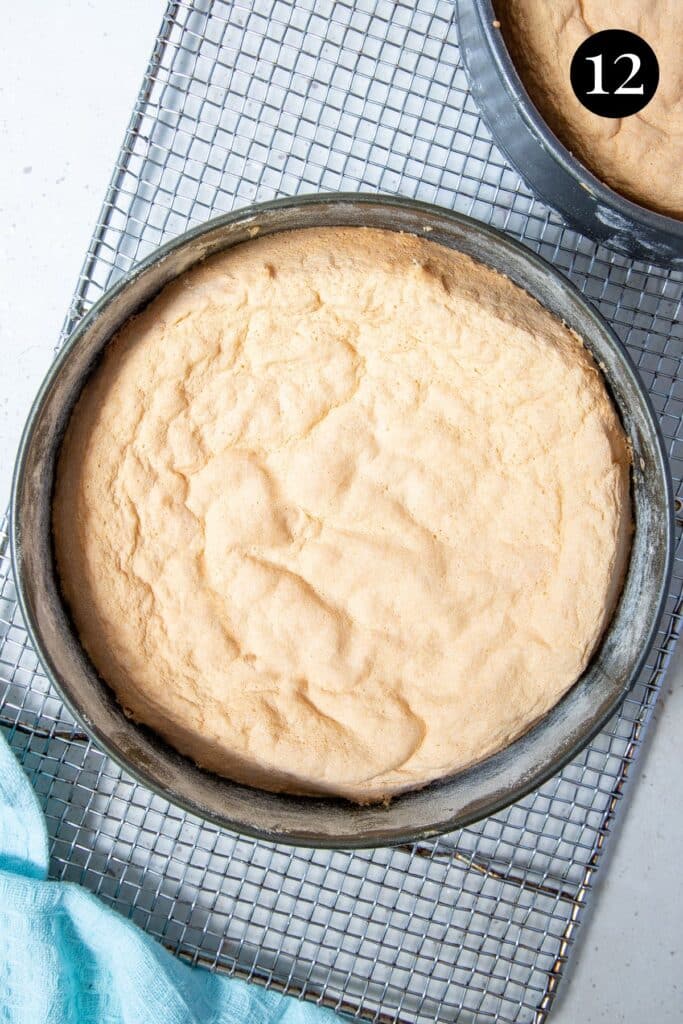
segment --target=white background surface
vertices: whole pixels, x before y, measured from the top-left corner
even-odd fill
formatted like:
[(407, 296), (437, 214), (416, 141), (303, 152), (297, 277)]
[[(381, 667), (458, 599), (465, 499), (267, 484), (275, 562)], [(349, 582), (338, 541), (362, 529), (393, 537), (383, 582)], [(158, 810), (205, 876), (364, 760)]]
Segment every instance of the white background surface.
[[(6, 504), (13, 461), (24, 418), (56, 342), (162, 15), (163, 0), (28, 0), (3, 7), (0, 49), (0, 449), (0, 506)], [(551, 1019), (554, 1024), (642, 1024), (680, 1024), (683, 1020), (683, 947), (679, 937), (683, 914), (683, 663), (679, 657), (667, 679), (635, 781), (626, 798), (630, 805), (601, 869), (589, 919), (581, 929), (573, 961)]]

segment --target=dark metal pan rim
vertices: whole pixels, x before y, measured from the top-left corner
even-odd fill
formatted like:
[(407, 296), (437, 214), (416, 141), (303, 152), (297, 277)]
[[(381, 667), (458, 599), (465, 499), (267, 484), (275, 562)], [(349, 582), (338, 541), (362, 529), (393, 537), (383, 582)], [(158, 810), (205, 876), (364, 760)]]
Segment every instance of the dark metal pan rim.
[[(218, 825), (257, 838), (311, 847), (362, 848), (417, 841), (470, 824), (516, 801), (557, 773), (596, 735), (618, 707), (645, 663), (666, 599), (672, 563), (673, 499), (664, 447), (649, 399), (623, 346), (574, 285), (520, 243), (468, 217), (412, 200), (364, 193), (337, 193), (277, 200), (233, 212), (200, 225), (156, 250), (119, 280), (82, 319), (52, 364), (33, 404), (21, 440), (13, 481), (11, 512), (11, 550), (19, 604), (32, 642), (50, 679), (74, 717), (105, 751), (136, 780), (171, 802)], [(637, 648), (628, 658), (627, 671), (607, 685), (602, 653), (609, 648), (614, 621), (623, 618), (620, 602), (592, 665), (553, 709), (512, 745), (458, 774), (395, 798), (387, 807), (360, 807), (338, 799), (301, 798), (248, 789), (200, 769), (145, 728), (126, 718), (111, 692), (86, 659), (63, 606), (56, 583), (49, 530), (54, 458), (62, 437), (58, 430), (47, 430), (49, 416), (60, 418), (61, 431), (93, 364), (92, 359), (66, 402), (58, 393), (63, 378), (114, 308), (114, 318), (95, 345), (97, 353), (133, 310), (116, 320), (116, 306), (151, 276), (158, 280), (138, 309), (164, 286), (163, 271), (180, 258), (188, 259), (185, 269), (208, 255), (260, 233), (323, 225), (375, 226), (414, 233), (464, 251), (515, 280), (525, 273), (537, 291), (545, 281), (548, 300), (567, 308), (567, 322), (583, 317), (582, 336), (600, 360), (623, 419), (639, 432), (636, 448), (645, 458), (642, 475), (648, 501), (658, 503), (648, 521), (652, 566)]]

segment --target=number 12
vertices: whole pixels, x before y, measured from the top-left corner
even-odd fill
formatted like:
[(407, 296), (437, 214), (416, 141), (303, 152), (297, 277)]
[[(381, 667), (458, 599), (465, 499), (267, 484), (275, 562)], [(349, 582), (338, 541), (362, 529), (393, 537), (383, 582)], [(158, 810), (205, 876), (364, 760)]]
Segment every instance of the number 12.
[[(615, 65), (624, 59), (630, 60), (631, 70), (624, 82), (614, 90), (614, 95), (644, 95), (644, 85), (636, 86), (628, 85), (638, 73), (641, 66), (641, 61), (637, 54), (629, 53), (623, 53), (614, 60)], [(585, 95), (609, 95), (608, 91), (603, 88), (603, 54), (585, 58), (594, 64), (594, 87)]]

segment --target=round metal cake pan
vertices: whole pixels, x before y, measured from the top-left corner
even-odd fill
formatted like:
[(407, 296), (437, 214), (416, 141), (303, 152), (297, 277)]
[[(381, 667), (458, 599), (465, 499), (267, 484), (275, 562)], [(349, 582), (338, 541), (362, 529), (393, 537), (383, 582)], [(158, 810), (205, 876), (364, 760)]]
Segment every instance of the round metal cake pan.
[[(21, 608), (31, 637), (46, 672), (83, 728), (132, 776), (176, 804), (219, 825), (268, 840), (312, 846), (350, 848), (395, 844), (447, 832), (490, 814), (524, 795), (558, 771), (607, 721), (634, 682), (654, 636), (667, 591), (672, 551), (672, 496), (665, 453), (649, 400), (625, 351), (603, 319), (554, 268), (503, 235), (468, 218), (426, 204), (375, 195), (332, 195), (280, 200), (218, 218), (164, 246), (134, 268), (98, 301), (66, 342), (41, 387), (25, 427), (15, 471), (11, 513), (13, 562)], [(357, 806), (343, 800), (278, 795), (239, 785), (202, 770), (151, 732), (128, 718), (83, 651), (60, 594), (51, 536), (51, 506), (56, 459), (64, 430), (77, 398), (112, 335), (169, 282), (206, 257), (260, 235), (292, 229), (341, 225), (366, 226), (413, 233), (467, 254), (512, 279), (580, 335), (601, 366), (633, 449), (632, 489), (635, 526), (631, 559), (622, 597), (596, 655), (580, 680), (542, 720), (509, 747), (456, 775), (395, 799), (387, 806)]]
[(674, 268), (683, 267), (683, 221), (654, 212), (631, 201), (610, 188), (574, 157), (549, 128), (526, 91), (504, 41), (491, 0), (457, 0), (458, 29), (461, 52), (468, 72), (471, 91), (494, 138), (512, 164), (534, 192), (562, 215), (566, 222), (583, 234), (629, 257)]

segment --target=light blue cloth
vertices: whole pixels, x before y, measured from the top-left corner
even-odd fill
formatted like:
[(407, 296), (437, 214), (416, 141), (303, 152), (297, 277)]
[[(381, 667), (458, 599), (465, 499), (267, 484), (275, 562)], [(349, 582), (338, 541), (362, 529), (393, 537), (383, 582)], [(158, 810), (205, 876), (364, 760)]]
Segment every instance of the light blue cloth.
[(44, 819), (35, 794), (5, 740), (0, 733), (0, 1021), (10, 1024), (276, 1024), (340, 1024), (340, 1019), (332, 1012), (182, 963), (142, 931), (76, 884), (47, 881), (48, 845)]

